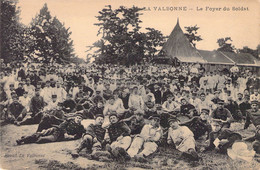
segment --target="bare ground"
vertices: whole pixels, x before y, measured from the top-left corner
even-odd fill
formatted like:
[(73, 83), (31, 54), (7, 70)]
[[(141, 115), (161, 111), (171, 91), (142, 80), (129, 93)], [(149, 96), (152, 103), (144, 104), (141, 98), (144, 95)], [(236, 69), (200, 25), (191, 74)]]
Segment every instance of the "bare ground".
[[(26, 169), (74, 169), (82, 170), (83, 169), (98, 169), (96, 170), (105, 169), (119, 169), (117, 170), (126, 169), (191, 169), (201, 169), (205, 170), (212, 169), (245, 169), (249, 170), (254, 169), (260, 169), (260, 164), (255, 160), (250, 163), (242, 161), (234, 161), (227, 157), (229, 156), (210, 153), (200, 153), (202, 160), (196, 163), (188, 162), (178, 159), (177, 158), (179, 154), (171, 148), (159, 148), (158, 152), (148, 158), (148, 163), (140, 163), (132, 161), (121, 164), (113, 161), (107, 162), (103, 162), (91, 160), (85, 157), (80, 157), (76, 159), (72, 159), (70, 153), (78, 144), (81, 140), (41, 144), (31, 144), (16, 146), (16, 140), (22, 136), (30, 135), (36, 131), (37, 125), (20, 126), (20, 127), (13, 125), (6, 125), (1, 127), (0, 133), (1, 145), (1, 149), (0, 168), (3, 169), (13, 170)], [(242, 129), (242, 124), (238, 123), (234, 123), (231, 128), (236, 131), (239, 131), (245, 138), (253, 134), (254, 127), (251, 126), (247, 131)], [(88, 125), (89, 121), (83, 120), (84, 127)], [(248, 145), (251, 148), (250, 142)]]

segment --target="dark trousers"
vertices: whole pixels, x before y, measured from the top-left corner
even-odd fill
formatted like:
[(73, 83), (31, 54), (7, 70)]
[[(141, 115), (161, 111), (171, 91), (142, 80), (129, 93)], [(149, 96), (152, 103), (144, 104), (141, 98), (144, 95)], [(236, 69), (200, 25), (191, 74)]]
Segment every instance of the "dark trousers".
[(20, 125), (28, 125), (35, 124), (39, 124), (44, 114), (43, 112), (40, 112), (36, 114), (32, 117), (30, 118), (28, 118), (20, 122)]
[(224, 154), (228, 153), (227, 152), (227, 149), (231, 147), (232, 147), (233, 144), (237, 141), (238, 141), (242, 140), (242, 136), (238, 134), (234, 134), (232, 135), (228, 138), (228, 142), (223, 145), (220, 145), (219, 147), (219, 151), (217, 152)]
[(51, 128), (54, 125), (58, 125), (62, 123), (63, 121), (62, 119), (58, 119), (58, 118), (52, 115), (45, 114), (42, 118), (38, 126), (37, 132), (41, 132), (42, 130)]

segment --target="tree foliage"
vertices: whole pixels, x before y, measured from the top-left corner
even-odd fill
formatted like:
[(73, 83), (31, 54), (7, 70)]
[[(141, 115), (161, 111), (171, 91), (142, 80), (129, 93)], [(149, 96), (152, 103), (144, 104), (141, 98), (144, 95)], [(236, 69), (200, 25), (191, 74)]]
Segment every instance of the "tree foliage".
[(41, 9), (39, 14), (34, 18), (33, 19), (31, 23), (31, 28), (30, 35), (31, 35), (34, 42), (33, 51), (33, 58), (34, 58), (39, 61), (43, 61), (44, 63), (55, 62), (61, 63), (70, 61), (70, 59), (75, 57), (73, 45), (73, 42), (70, 37), (71, 33), (69, 29), (70, 28), (65, 28), (64, 24), (59, 21), (55, 16), (53, 19), (48, 9), (47, 4), (44, 4), (43, 8)]
[(219, 44), (219, 48), (217, 49), (218, 51), (229, 52), (233, 52), (233, 53), (235, 52), (235, 48), (232, 44), (232, 42), (231, 44), (232, 40), (231, 37), (227, 37), (225, 38), (221, 38), (217, 40), (218, 46)]
[(167, 37), (166, 37), (159, 31), (153, 28), (146, 28), (147, 31), (149, 31), (145, 33), (145, 56), (149, 62), (149, 59), (151, 59), (157, 56), (160, 51), (162, 46), (163, 46), (166, 41)]
[(147, 28), (145, 33), (140, 31), (142, 22), (139, 17), (143, 14), (140, 12), (144, 9), (133, 6), (134, 7), (128, 8), (121, 6), (117, 9), (113, 10), (110, 5), (109, 5), (102, 9), (97, 17), (99, 23), (94, 24), (99, 27), (98, 34), (102, 36), (101, 39), (94, 43), (89, 49), (90, 50), (96, 47), (95, 53), (96, 57), (95, 62), (100, 63), (128, 64), (130, 65), (143, 62), (143, 59), (149, 57), (154, 56), (157, 51), (158, 53), (158, 46), (161, 46), (161, 41), (163, 38), (162, 33), (152, 28)]
[(23, 55), (26, 50), (26, 40), (25, 42), (26, 35), (25, 35), (27, 31), (26, 27), (22, 25), (19, 21), (20, 9), (16, 7), (17, 3), (16, 1), (8, 0), (2, 0), (1, 3), (1, 12), (0, 10), (1, 18), (1, 25), (0, 29), (1, 33), (1, 58), (4, 59), (4, 62), (9, 62), (11, 61), (23, 59)]
[(192, 26), (184, 27), (187, 32), (186, 34), (185, 32), (185, 35), (188, 39), (189, 41), (193, 46), (194, 47), (196, 48), (196, 42), (198, 42), (202, 40), (203, 40), (200, 35), (196, 35), (198, 34), (198, 30), (200, 27), (199, 28), (196, 24), (195, 26)]
[(258, 58), (258, 53), (259, 55), (258, 50), (259, 49), (254, 50), (246, 46), (241, 49), (238, 49), (238, 52), (241, 53), (248, 53), (255, 57), (256, 58)]

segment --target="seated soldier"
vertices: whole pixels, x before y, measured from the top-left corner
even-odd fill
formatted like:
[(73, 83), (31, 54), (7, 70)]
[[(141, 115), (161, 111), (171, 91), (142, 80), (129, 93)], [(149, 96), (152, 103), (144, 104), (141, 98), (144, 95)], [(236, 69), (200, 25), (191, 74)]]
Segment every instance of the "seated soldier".
[(47, 103), (47, 104), (44, 108), (43, 110), (46, 111), (50, 111), (56, 108), (58, 104), (57, 96), (58, 95), (54, 94), (52, 95), (51, 96), (51, 101)]
[(79, 111), (79, 110), (83, 110), (83, 118), (86, 119), (91, 118), (94, 116), (90, 113), (90, 109), (95, 106), (94, 105), (93, 101), (90, 98), (88, 94), (83, 93), (83, 94), (82, 98), (80, 98), (76, 106), (76, 110)]
[(92, 100), (96, 106), (98, 103), (99, 102), (100, 102), (104, 103), (105, 99), (103, 98), (101, 94), (101, 90), (99, 89), (97, 89), (95, 94), (96, 95), (92, 96)]
[(186, 122), (181, 123), (180, 125), (182, 126), (186, 126), (193, 132), (195, 140), (200, 139), (198, 138), (205, 136), (205, 134), (207, 139), (208, 137), (208, 136), (211, 131), (211, 127), (209, 123), (208, 122), (209, 110), (207, 109), (202, 109), (201, 112), (200, 116), (196, 116)]
[(21, 104), (20, 104), (18, 100), (18, 96), (17, 95), (13, 95), (12, 98), (13, 102), (12, 103), (8, 105), (6, 121), (10, 123), (16, 123), (17, 121), (21, 121), (26, 115), (27, 112), (25, 107)]
[(144, 102), (142, 96), (140, 96), (138, 92), (138, 88), (139, 87), (135, 86), (134, 85), (132, 93), (130, 94), (128, 103), (129, 107), (130, 110), (133, 111), (137, 110), (139, 109), (144, 110)]
[(259, 102), (257, 101), (252, 101), (251, 105), (251, 109), (247, 110), (246, 115), (246, 121), (244, 127), (244, 129), (247, 129), (251, 123), (256, 127), (259, 125), (260, 125), (260, 117)]
[[(63, 121), (65, 117), (64, 113), (62, 109), (62, 103), (59, 103), (57, 99), (57, 95), (52, 95), (52, 101), (48, 103), (48, 105), (44, 107), (43, 111), (41, 111), (34, 115), (32, 113), (31, 117), (29, 117), (19, 122), (16, 122), (17, 125), (24, 125), (37, 124), (41, 122), (41, 125), (40, 123), (37, 131), (45, 129), (50, 127), (52, 124), (53, 123), (57, 125), (58, 124), (59, 124)], [(36, 90), (36, 94), (38, 93)], [(50, 123), (51, 121), (52, 123)]]
[(174, 101), (174, 97), (171, 93), (167, 95), (167, 100), (163, 103), (162, 108), (162, 112), (160, 116), (161, 119), (160, 124), (161, 126), (165, 128), (168, 127), (168, 118), (172, 115), (176, 114), (176, 111), (180, 110), (179, 109), (179, 108), (178, 104)]
[(30, 104), (30, 110), (32, 113), (31, 117), (32, 116), (33, 117), (38, 113), (43, 110), (44, 106), (44, 100), (42, 96), (40, 96), (40, 90), (41, 89), (37, 88), (36, 87), (35, 94), (32, 98)]
[(195, 142), (194, 136), (192, 132), (188, 127), (179, 125), (179, 121), (176, 117), (172, 117), (169, 119), (169, 123), (170, 127), (168, 131), (168, 135), (167, 142), (169, 144), (174, 144), (177, 150), (181, 151), (183, 154), (183, 156), (185, 156), (191, 160), (197, 161), (199, 158), (196, 151), (195, 150), (196, 143)]
[(241, 121), (243, 117), (241, 111), (240, 112), (239, 107), (236, 101), (233, 100), (232, 97), (228, 97), (227, 100), (228, 100), (226, 104), (225, 103), (225, 108), (229, 110), (232, 116), (235, 121)]
[(16, 141), (18, 145), (32, 143), (44, 143), (53, 142), (62, 141), (66, 140), (79, 139), (85, 131), (84, 127), (81, 123), (82, 119), (82, 115), (79, 114), (72, 118), (66, 120), (58, 126), (54, 126), (41, 132), (37, 132), (30, 136), (23, 137), (20, 139)]
[(181, 101), (180, 111), (181, 113), (182, 114), (186, 116), (191, 117), (193, 116), (193, 110), (196, 108), (194, 106), (189, 103), (188, 103), (186, 98), (182, 98)]
[(225, 108), (224, 107), (224, 101), (222, 100), (221, 99), (218, 103), (218, 105), (216, 109), (210, 114), (210, 118), (213, 119), (221, 119), (224, 127), (227, 128), (229, 128), (232, 120), (233, 120), (233, 118), (229, 110)]
[(72, 94), (67, 93), (66, 98), (66, 99), (63, 103), (63, 111), (67, 113), (70, 113), (74, 111), (76, 106), (76, 102), (75, 101), (72, 97)]
[(112, 156), (113, 156), (117, 159), (115, 160), (123, 161), (123, 162), (129, 159), (129, 157), (126, 152), (126, 148), (127, 150), (131, 143), (131, 137), (129, 136), (131, 131), (130, 129), (125, 122), (121, 122), (118, 117), (117, 114), (113, 113), (109, 115), (110, 126), (108, 128), (108, 134), (109, 138), (105, 140), (110, 144), (107, 144), (106, 146), (106, 150), (110, 152)]
[(227, 149), (232, 146), (234, 142), (241, 140), (242, 140), (242, 136), (240, 134), (232, 132), (232, 131), (228, 129), (223, 127), (223, 123), (222, 120), (218, 119), (213, 119), (211, 123), (212, 132), (209, 135), (209, 146), (205, 148), (205, 151), (210, 151), (214, 150), (219, 153), (225, 154), (227, 153)]
[(25, 107), (27, 112), (29, 112), (30, 107), (30, 103), (31, 99), (32, 98), (28, 97), (28, 91), (24, 91), (23, 96), (19, 97), (19, 102)]
[(134, 136), (135, 135), (140, 134), (142, 129), (145, 124), (144, 119), (144, 111), (140, 110), (136, 110), (135, 112), (134, 110), (134, 115), (128, 118), (121, 120), (122, 121), (126, 122), (130, 122), (129, 125), (130, 130), (131, 128), (131, 132), (130, 134)]
[(77, 157), (79, 156), (79, 152), (85, 148), (87, 148), (87, 151), (89, 151), (93, 153), (102, 149), (102, 144), (104, 143), (104, 139), (106, 130), (103, 128), (102, 127), (103, 121), (104, 123), (104, 118), (103, 114), (97, 114), (95, 118), (95, 123), (88, 126), (85, 133), (82, 138), (82, 140), (80, 144), (76, 150), (76, 152), (73, 152), (72, 155), (73, 157)]
[(147, 99), (144, 104), (145, 104), (144, 107), (145, 113), (144, 117), (147, 118), (148, 118), (156, 113), (155, 101), (153, 101), (153, 96), (149, 94), (147, 95)]
[(138, 161), (146, 161), (145, 158), (156, 151), (158, 147), (157, 143), (160, 139), (162, 135), (162, 129), (160, 126), (160, 119), (159, 115), (154, 115), (150, 117), (149, 116), (150, 123), (144, 126), (140, 134), (135, 136), (130, 147), (127, 152), (131, 157), (135, 157)]
[(41, 132), (42, 130), (47, 129), (53, 126), (54, 125), (58, 125), (62, 123), (67, 118), (74, 116), (76, 115), (74, 113), (68, 114), (68, 113), (66, 114), (62, 109), (62, 103), (58, 103), (57, 107), (50, 111), (46, 113), (46, 112), (44, 113), (38, 126), (37, 132)]
[(119, 118), (121, 118), (121, 114), (120, 114), (122, 110), (121, 110), (119, 105), (116, 103), (115, 102), (115, 97), (113, 96), (112, 95), (106, 104), (104, 108), (103, 113), (105, 117), (104, 124), (104, 126), (108, 124), (109, 124), (109, 115), (113, 113), (116, 113)]
[(102, 101), (98, 101), (97, 105), (94, 105), (94, 106), (90, 108), (89, 112), (90, 114), (88, 115), (92, 117), (89, 118), (93, 119), (97, 116), (95, 115), (102, 114), (103, 114), (104, 109), (104, 105)]

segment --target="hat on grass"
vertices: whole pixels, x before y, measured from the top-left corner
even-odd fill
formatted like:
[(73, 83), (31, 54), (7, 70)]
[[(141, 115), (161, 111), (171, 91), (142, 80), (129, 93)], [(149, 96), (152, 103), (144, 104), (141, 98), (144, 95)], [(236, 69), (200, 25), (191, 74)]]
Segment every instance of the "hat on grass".
[(251, 162), (253, 159), (255, 155), (255, 151), (253, 150), (248, 150), (248, 147), (246, 143), (242, 142), (235, 142), (232, 146), (232, 148), (227, 150), (227, 153), (230, 158), (234, 160), (243, 160), (249, 162)]

